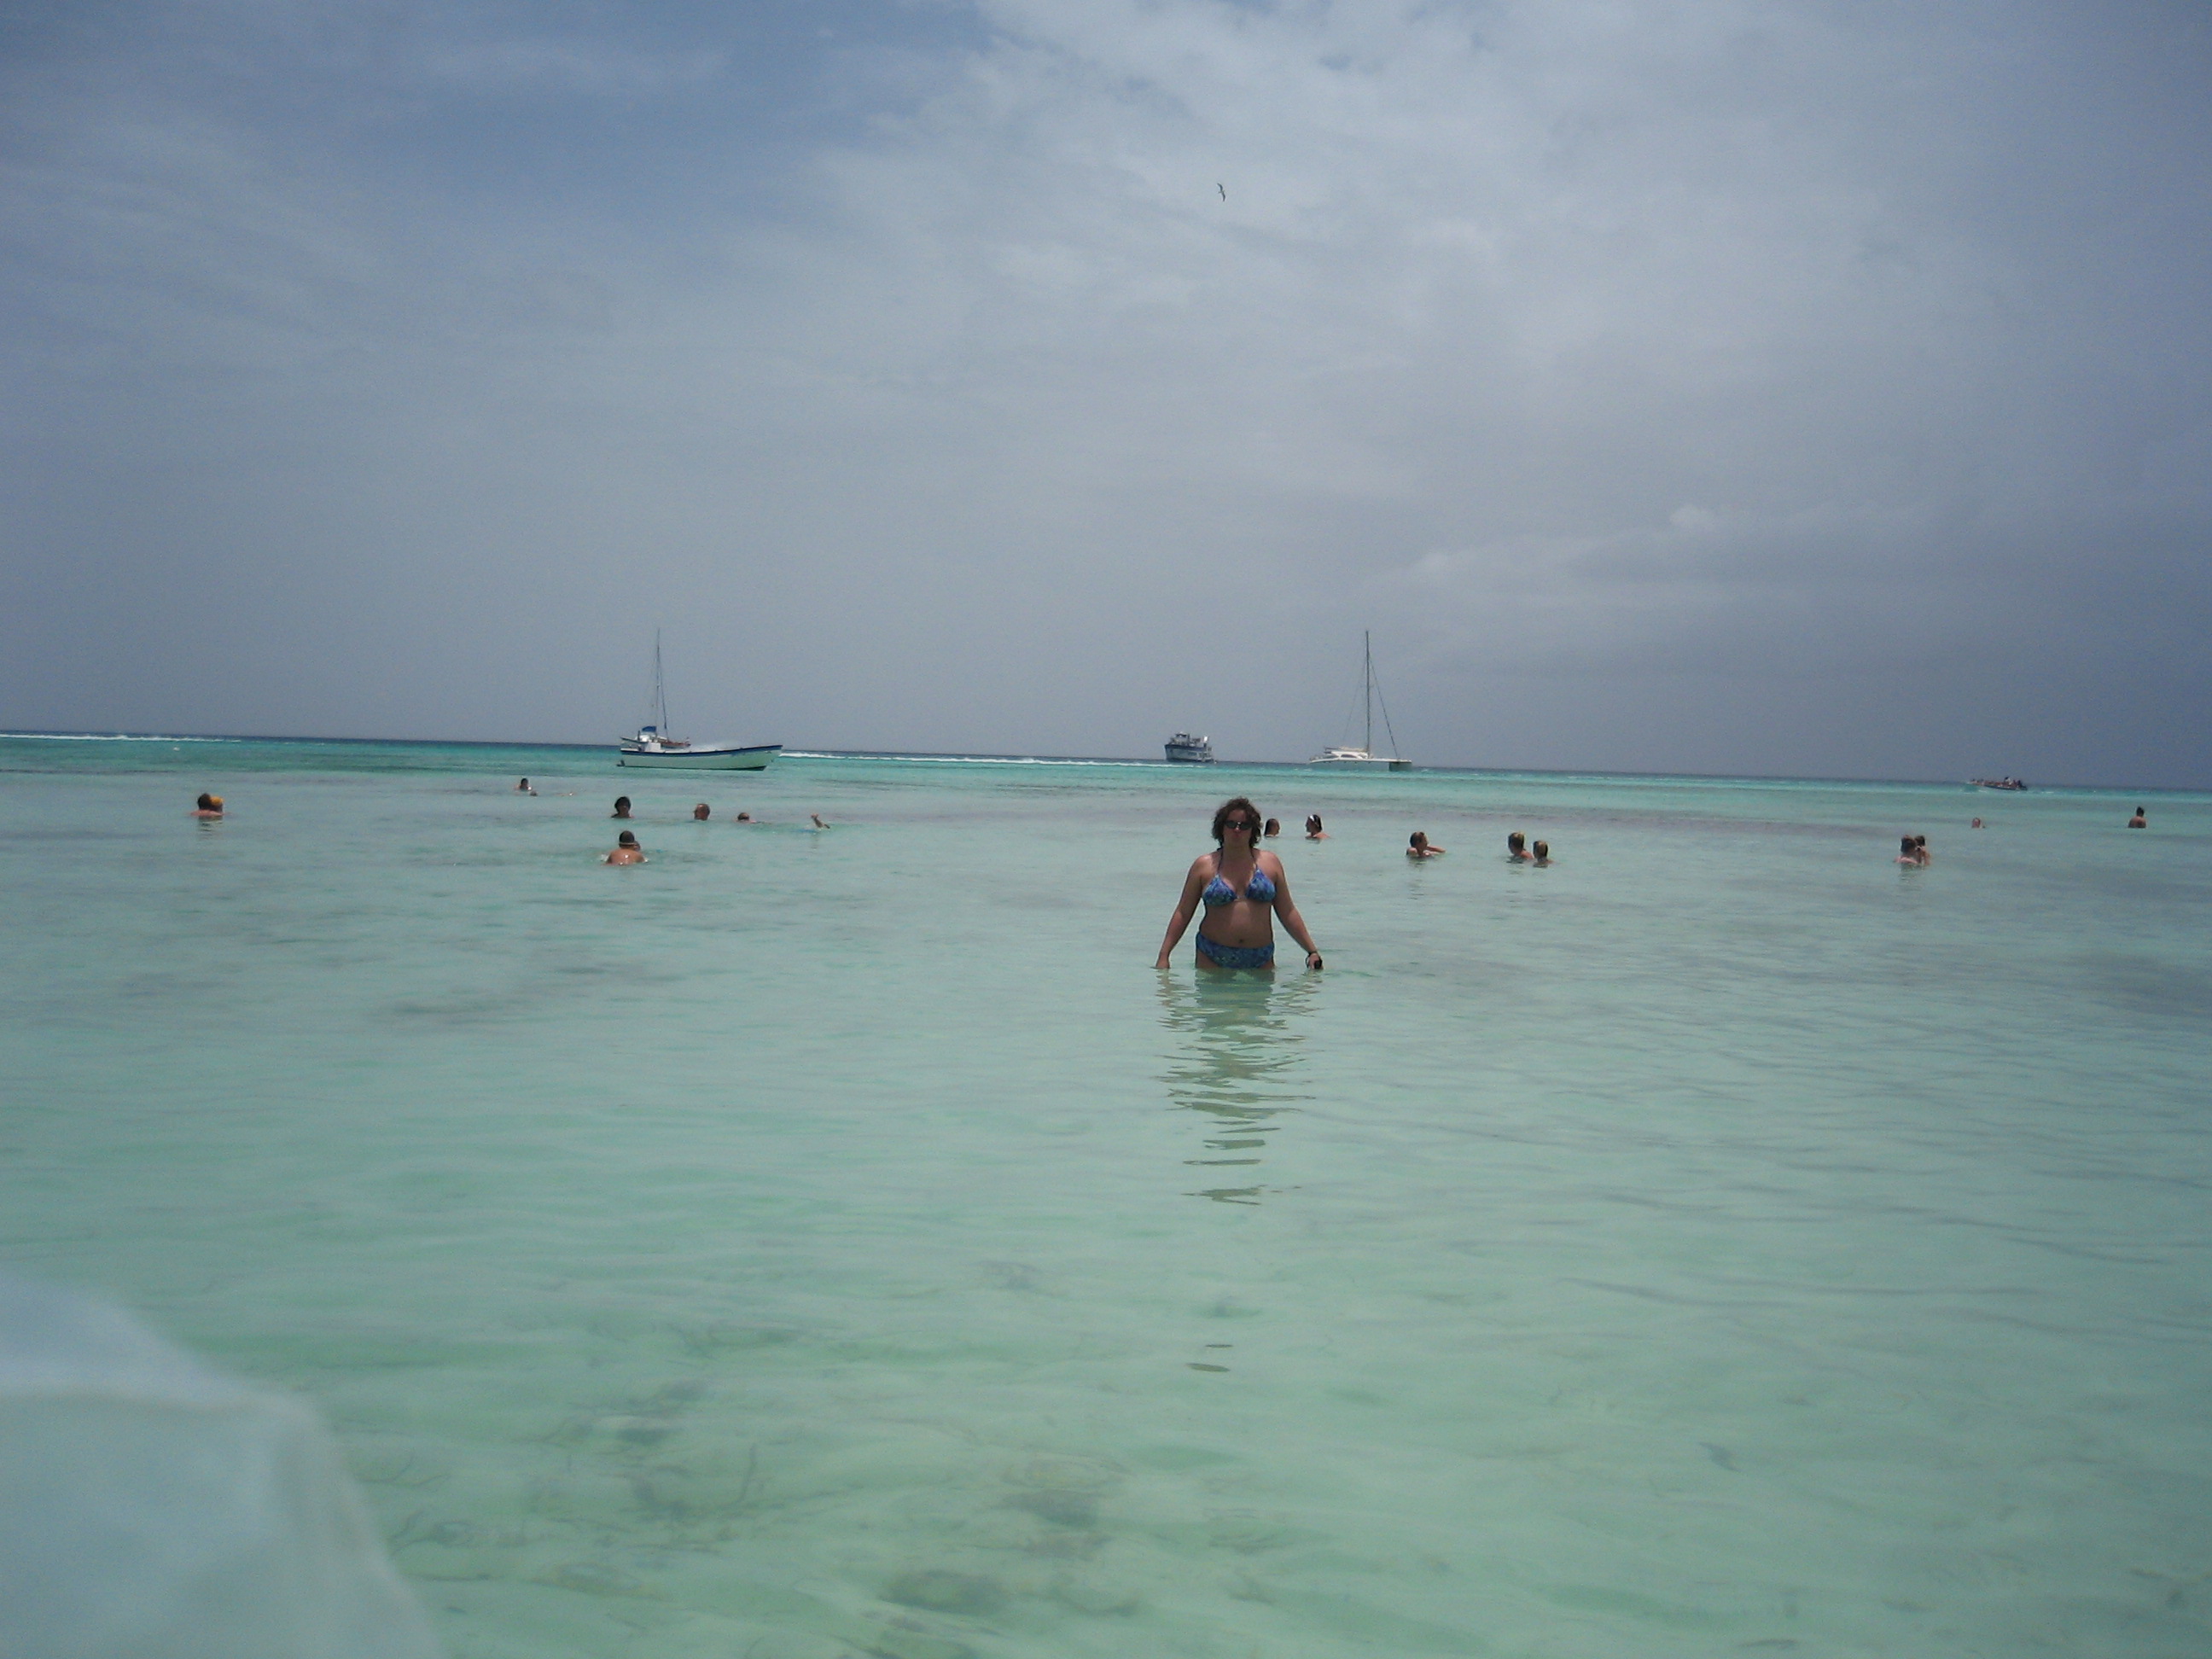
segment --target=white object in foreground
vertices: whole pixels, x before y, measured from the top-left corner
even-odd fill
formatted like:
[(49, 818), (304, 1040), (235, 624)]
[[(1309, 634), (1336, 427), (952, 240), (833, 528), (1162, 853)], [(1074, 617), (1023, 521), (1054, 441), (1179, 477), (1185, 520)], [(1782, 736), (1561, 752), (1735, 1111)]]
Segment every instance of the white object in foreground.
[(0, 1652), (13, 1659), (83, 1659), (87, 1656), (161, 1656), (161, 1659), (435, 1659), (441, 1650), (413, 1595), (397, 1574), (325, 1429), (302, 1401), (222, 1376), (112, 1307), (57, 1288), (0, 1276)]

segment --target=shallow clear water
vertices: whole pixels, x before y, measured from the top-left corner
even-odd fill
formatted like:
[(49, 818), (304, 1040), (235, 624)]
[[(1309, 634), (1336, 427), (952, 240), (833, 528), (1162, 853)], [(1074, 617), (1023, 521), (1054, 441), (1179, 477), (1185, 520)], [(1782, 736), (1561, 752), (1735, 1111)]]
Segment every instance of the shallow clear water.
[[(0, 1265), (111, 1292), (233, 1369), (301, 1390), (321, 1406), (454, 1656), (950, 1659), (956, 1655), (2181, 1654), (2212, 1639), (2212, 1348), (2205, 1080), (2212, 1071), (2212, 799), (2149, 795), (2150, 831), (2120, 828), (2134, 797), (1901, 787), (789, 759), (761, 778), (617, 774), (603, 752), (328, 744), (0, 744)], [(1329, 969), (1212, 979), (1149, 963), (1210, 805), (1235, 787), (1292, 824), (1318, 808), (1334, 838), (1279, 847)], [(647, 866), (604, 868), (610, 800), (636, 796)], [(1508, 828), (1549, 836), (1553, 868), (1507, 866)], [(1930, 834), (1932, 869), (1889, 862), (1904, 830)], [(1423, 866), (1399, 855), (1413, 827), (1453, 850)], [(201, 787), (229, 798), (218, 827), (185, 816)]]

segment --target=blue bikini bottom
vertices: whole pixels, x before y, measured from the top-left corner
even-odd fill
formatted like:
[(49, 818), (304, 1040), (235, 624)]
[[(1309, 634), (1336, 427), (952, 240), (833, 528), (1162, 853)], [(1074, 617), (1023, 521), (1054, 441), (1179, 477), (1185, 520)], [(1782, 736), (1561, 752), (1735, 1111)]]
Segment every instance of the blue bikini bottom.
[(1196, 951), (1200, 957), (1218, 966), (1229, 969), (1266, 969), (1273, 967), (1274, 948), (1272, 944), (1254, 947), (1242, 947), (1222, 945), (1212, 940), (1201, 933), (1196, 936)]

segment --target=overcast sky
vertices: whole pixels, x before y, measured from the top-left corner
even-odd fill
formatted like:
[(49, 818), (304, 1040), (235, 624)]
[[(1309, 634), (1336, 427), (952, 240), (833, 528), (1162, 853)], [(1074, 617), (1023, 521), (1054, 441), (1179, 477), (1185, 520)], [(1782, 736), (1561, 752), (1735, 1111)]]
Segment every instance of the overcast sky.
[(823, 747), (1149, 755), (1178, 726), (1211, 732), (1224, 758), (1298, 759), (1346, 735), (1370, 628), (1401, 749), (1433, 764), (2212, 784), (2212, 7), (2190, 3), (1291, 0), (753, 0), (702, 3), (76, 0), (0, 7), (0, 727), (599, 741), (640, 719), (662, 627), (675, 724), (689, 735)]

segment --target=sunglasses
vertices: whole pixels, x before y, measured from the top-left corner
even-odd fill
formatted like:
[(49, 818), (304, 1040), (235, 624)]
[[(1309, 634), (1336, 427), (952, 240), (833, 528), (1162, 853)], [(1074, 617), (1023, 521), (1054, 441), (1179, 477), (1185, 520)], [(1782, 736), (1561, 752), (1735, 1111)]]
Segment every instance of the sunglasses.
[(1230, 830), (1249, 830), (1257, 827), (1256, 821), (1246, 818), (1232, 817), (1223, 819), (1223, 828)]

